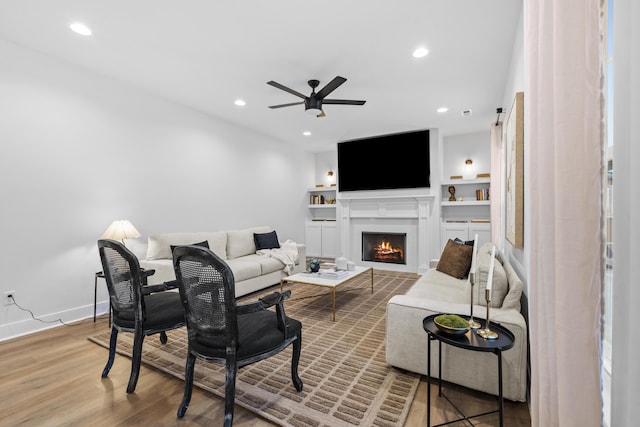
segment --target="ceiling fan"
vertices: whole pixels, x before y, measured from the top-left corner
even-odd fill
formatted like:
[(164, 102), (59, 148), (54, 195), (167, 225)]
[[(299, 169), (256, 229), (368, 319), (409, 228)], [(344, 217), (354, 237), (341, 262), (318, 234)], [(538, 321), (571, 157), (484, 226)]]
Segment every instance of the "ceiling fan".
[(364, 105), (366, 101), (358, 100), (328, 99), (324, 98), (345, 82), (348, 79), (338, 76), (331, 81), (316, 93), (315, 90), (318, 86), (320, 82), (317, 80), (309, 80), (307, 84), (312, 88), (312, 92), (308, 97), (296, 91), (274, 81), (266, 82), (270, 85), (285, 91), (303, 99), (303, 101), (291, 103), (269, 106), (272, 109), (304, 104), (306, 112), (317, 117), (326, 117), (322, 108), (323, 104), (358, 105)]

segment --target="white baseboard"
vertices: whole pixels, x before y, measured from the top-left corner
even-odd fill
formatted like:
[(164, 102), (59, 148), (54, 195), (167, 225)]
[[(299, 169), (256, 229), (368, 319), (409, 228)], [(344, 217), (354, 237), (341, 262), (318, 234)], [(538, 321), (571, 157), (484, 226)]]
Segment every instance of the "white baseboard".
[[(9, 310), (16, 310), (24, 313), (25, 319), (6, 324), (0, 325), (0, 342), (37, 332), (61, 326), (66, 326), (56, 320), (61, 319), (66, 325), (75, 322), (86, 319), (93, 319), (93, 304), (75, 308), (56, 313), (49, 314), (38, 317), (41, 321), (32, 318), (28, 312), (20, 310), (17, 306), (7, 306), (2, 308)], [(108, 300), (97, 304), (96, 311), (97, 315), (108, 313), (109, 305)], [(51, 323), (43, 323), (43, 321)]]

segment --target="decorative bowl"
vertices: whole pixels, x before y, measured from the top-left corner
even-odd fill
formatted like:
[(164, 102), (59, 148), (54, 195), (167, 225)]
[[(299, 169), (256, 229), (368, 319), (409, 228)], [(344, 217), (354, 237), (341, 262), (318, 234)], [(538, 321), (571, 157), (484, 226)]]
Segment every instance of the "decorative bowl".
[(467, 320), (457, 315), (453, 314), (442, 314), (434, 317), (434, 322), (437, 328), (441, 331), (448, 334), (453, 335), (462, 335), (466, 333), (470, 328)]

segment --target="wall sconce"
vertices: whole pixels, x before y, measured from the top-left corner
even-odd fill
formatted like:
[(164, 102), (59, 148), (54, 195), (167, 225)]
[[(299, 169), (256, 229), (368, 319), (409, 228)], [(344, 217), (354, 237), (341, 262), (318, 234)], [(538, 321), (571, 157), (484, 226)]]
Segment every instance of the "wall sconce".
[(326, 174), (326, 179), (328, 183), (332, 186), (336, 185), (335, 184), (335, 175), (333, 171), (331, 170), (329, 170)]
[(474, 178), (473, 171), (473, 161), (469, 158), (465, 160), (464, 170), (464, 174), (463, 174), (465, 179), (470, 179)]

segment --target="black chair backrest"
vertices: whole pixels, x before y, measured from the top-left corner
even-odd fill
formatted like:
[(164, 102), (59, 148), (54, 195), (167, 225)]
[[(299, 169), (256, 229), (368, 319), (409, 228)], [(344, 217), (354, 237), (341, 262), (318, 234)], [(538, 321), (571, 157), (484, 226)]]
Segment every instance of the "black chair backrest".
[(174, 249), (173, 256), (173, 261), (176, 278), (184, 309), (186, 322), (190, 340), (195, 339), (205, 339), (209, 344), (218, 343), (221, 348), (235, 349), (237, 342), (237, 328), (235, 286), (234, 276), (228, 264), (207, 248), (196, 246), (179, 246)]
[(103, 271), (108, 289), (112, 308), (114, 312), (114, 318), (117, 318), (120, 313), (129, 311), (135, 314), (138, 307), (143, 308), (140, 268), (138, 259), (135, 255), (121, 243), (114, 240), (104, 239), (98, 240), (98, 245)]

